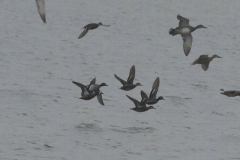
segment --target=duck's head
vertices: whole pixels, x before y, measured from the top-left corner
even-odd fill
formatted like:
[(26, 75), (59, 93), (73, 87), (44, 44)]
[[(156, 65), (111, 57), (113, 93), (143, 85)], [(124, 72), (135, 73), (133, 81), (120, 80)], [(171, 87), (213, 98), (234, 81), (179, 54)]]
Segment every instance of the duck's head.
[(138, 83), (134, 84), (137, 86), (144, 86), (142, 84)]
[(158, 100), (166, 100), (161, 96), (160, 97), (159, 95)]
[(101, 21), (100, 23), (99, 21), (98, 26), (102, 26), (109, 27), (111, 25), (103, 25)]
[(208, 28), (202, 25), (198, 25), (198, 26), (195, 27), (198, 28)]
[(101, 86), (109, 86), (105, 83), (101, 83), (100, 87)]
[(219, 56), (215, 54), (216, 55), (211, 56), (214, 58), (223, 58)]

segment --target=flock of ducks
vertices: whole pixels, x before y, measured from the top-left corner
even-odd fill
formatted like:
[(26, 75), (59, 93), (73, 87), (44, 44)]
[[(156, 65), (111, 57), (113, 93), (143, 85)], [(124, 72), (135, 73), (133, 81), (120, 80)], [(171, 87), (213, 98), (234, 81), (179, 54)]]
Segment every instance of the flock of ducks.
[[(143, 91), (141, 91), (141, 95), (142, 99), (141, 102), (140, 102), (133, 98), (127, 95), (126, 96), (135, 104), (135, 108), (132, 108), (130, 109), (138, 112), (144, 112), (150, 109), (156, 109), (152, 106), (147, 107), (147, 104), (150, 105), (156, 104), (159, 100), (163, 100), (165, 99), (161, 96), (157, 98), (157, 94), (160, 82), (160, 81), (159, 77), (157, 77), (152, 86), (152, 89), (148, 98), (147, 94)], [(100, 85), (96, 84), (96, 78), (95, 78), (88, 84), (90, 85), (84, 85), (78, 82), (73, 81), (71, 82), (81, 88), (82, 92), (81, 93), (82, 98), (81, 96), (79, 99), (88, 100), (93, 99), (96, 95), (98, 100), (101, 105), (105, 105), (104, 104), (102, 97), (102, 93), (103, 94), (100, 90), (100, 87), (104, 86), (108, 86), (107, 85), (106, 83), (101, 83)], [(133, 84), (133, 82), (135, 78), (135, 66), (133, 65), (130, 70), (129, 75), (127, 81), (124, 80), (119, 77), (115, 74), (114, 73), (115, 78), (121, 82), (123, 86), (119, 89), (126, 91), (134, 90), (133, 89), (138, 86), (143, 86), (139, 83)]]
[[(173, 36), (180, 34), (183, 40), (183, 50), (186, 56), (188, 56), (190, 52), (192, 45), (193, 38), (191, 34), (193, 32), (197, 29), (202, 28), (208, 28), (200, 24), (195, 27), (189, 26), (189, 19), (183, 17), (177, 14), (177, 18), (179, 21), (179, 26), (174, 29), (172, 27), (169, 31), (169, 34)], [(163, 100), (165, 99), (161, 96), (157, 98), (157, 93), (159, 88), (160, 80), (158, 76), (152, 85), (152, 89), (148, 98), (147, 94), (143, 91), (141, 91), (141, 96), (142, 98), (140, 102), (137, 100), (127, 95), (126, 95), (135, 105), (135, 107), (130, 109), (138, 112), (144, 112), (150, 109), (156, 109), (152, 106), (146, 106), (156, 104), (159, 100)], [(101, 105), (105, 105), (102, 98), (103, 93), (99, 90), (103, 86), (107, 86), (107, 83), (96, 84), (96, 77), (88, 85), (84, 85), (78, 82), (71, 81), (76, 85), (82, 90), (80, 99), (87, 100), (93, 99), (96, 95), (98, 100)], [(143, 86), (139, 83), (133, 84), (135, 77), (135, 66), (133, 65), (130, 70), (129, 75), (127, 81), (122, 79), (115, 74), (114, 75), (117, 80), (120, 81), (123, 86), (119, 88), (125, 91), (129, 91), (133, 89), (138, 86)], [(198, 59), (197, 59), (191, 64), (193, 65), (197, 64), (201, 64), (202, 70), (207, 71), (210, 62), (215, 58), (223, 58), (217, 55), (214, 55), (210, 57), (207, 55), (200, 55)], [(91, 23), (83, 27), (84, 31), (79, 35), (78, 39), (82, 38), (87, 34), (89, 30), (95, 29), (101, 26), (109, 27), (111, 25), (104, 25), (100, 22), (98, 23)], [(36, 0), (37, 8), (40, 16), (44, 23), (46, 23), (45, 4), (44, 0)], [(225, 91), (221, 89), (223, 95), (230, 97), (240, 96), (240, 91), (233, 90)]]

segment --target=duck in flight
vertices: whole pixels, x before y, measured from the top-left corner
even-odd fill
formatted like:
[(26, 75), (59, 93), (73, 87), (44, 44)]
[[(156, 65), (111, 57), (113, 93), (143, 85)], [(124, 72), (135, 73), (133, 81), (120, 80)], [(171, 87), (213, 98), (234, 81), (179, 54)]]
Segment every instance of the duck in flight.
[(84, 30), (79, 36), (78, 39), (79, 39), (85, 36), (89, 30), (92, 30), (98, 28), (99, 26), (103, 26), (108, 27), (111, 25), (103, 25), (102, 22), (98, 22), (100, 23), (91, 23), (87, 25), (84, 27), (83, 26)]
[(115, 74), (114, 73), (115, 78), (121, 82), (123, 86), (119, 89), (121, 89), (127, 91), (129, 91), (133, 89), (137, 86), (143, 86), (139, 83), (133, 84), (133, 82), (135, 78), (135, 66), (133, 65), (130, 70), (128, 79), (127, 80), (127, 81), (124, 80), (119, 77)]
[(135, 104), (135, 108), (131, 108), (131, 110), (133, 110), (137, 112), (144, 112), (150, 109), (156, 109), (152, 106), (147, 107), (146, 105), (148, 100), (148, 98), (145, 92), (141, 91), (141, 95), (142, 99), (141, 102), (140, 102), (133, 98), (127, 95), (126, 96)]
[[(96, 95), (97, 97), (97, 98), (100, 104), (103, 105), (104, 105), (103, 98), (102, 100), (102, 95), (103, 93), (98, 89), (101, 87), (99, 87), (95, 90), (91, 89), (90, 91), (90, 86), (92, 86), (92, 89), (96, 84), (95, 85), (96, 79), (95, 77), (90, 83), (89, 85), (84, 85), (78, 82), (72, 81), (72, 83), (73, 83), (79, 87), (80, 87), (82, 91), (81, 94), (82, 97), (78, 98), (81, 99), (88, 100), (93, 99)], [(98, 86), (99, 86), (101, 85), (96, 85)]]
[(215, 54), (216, 55), (214, 55), (210, 57), (207, 56), (209, 55), (200, 55), (198, 59), (197, 59), (191, 64), (193, 65), (197, 64), (201, 64), (202, 69), (205, 71), (207, 70), (210, 62), (215, 58), (223, 58), (219, 56)]
[(45, 8), (45, 1), (43, 0), (36, 0), (37, 8), (40, 16), (44, 23), (46, 23), (46, 19)]
[(189, 25), (189, 21), (188, 19), (183, 17), (178, 14), (177, 17), (177, 18), (179, 21), (179, 25), (178, 27), (174, 29), (172, 27), (169, 31), (169, 34), (173, 36), (178, 35), (176, 34), (181, 34), (183, 41), (183, 49), (186, 56), (188, 56), (188, 55), (190, 52), (192, 44), (193, 36), (192, 38), (191, 32), (195, 31), (196, 29), (203, 28), (208, 28), (202, 25), (198, 25), (195, 27), (193, 27)]
[(240, 96), (240, 91), (235, 90), (231, 90), (225, 91), (222, 89), (220, 90), (224, 92), (220, 93), (229, 97), (233, 97)]
[(84, 85), (78, 82), (73, 81), (71, 82), (81, 88), (82, 92), (81, 91), (81, 96), (85, 96), (90, 94), (91, 91), (89, 91), (89, 87), (90, 85), (94, 85), (96, 81), (96, 78), (94, 78), (90, 83), (89, 85)]
[(159, 100), (163, 100), (165, 99), (161, 96), (160, 95), (157, 99), (156, 97), (159, 87), (160, 81), (159, 77), (157, 77), (152, 86), (152, 90), (151, 91), (148, 99), (147, 104), (156, 104)]

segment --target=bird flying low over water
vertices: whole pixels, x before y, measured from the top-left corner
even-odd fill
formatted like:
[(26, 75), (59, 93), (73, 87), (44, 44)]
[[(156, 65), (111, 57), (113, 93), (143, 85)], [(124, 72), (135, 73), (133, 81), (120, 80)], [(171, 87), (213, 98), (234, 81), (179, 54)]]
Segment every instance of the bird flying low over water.
[(103, 25), (102, 22), (98, 22), (100, 23), (92, 23), (85, 26), (84, 27), (84, 31), (79, 35), (78, 39), (79, 39), (85, 36), (89, 30), (92, 30), (98, 28), (99, 26), (103, 26), (108, 27), (111, 25)]
[(192, 65), (199, 64), (201, 64), (202, 69), (205, 71), (207, 70), (210, 62), (215, 58), (223, 58), (217, 55), (213, 55), (212, 57), (208, 57), (208, 55), (200, 55), (200, 57), (193, 62)]
[(45, 8), (45, 1), (43, 0), (36, 0), (37, 8), (40, 16), (44, 23), (46, 23), (46, 19)]
[(220, 93), (229, 97), (233, 97), (240, 96), (240, 91), (235, 90), (231, 90), (225, 91), (222, 89), (220, 90), (224, 92)]
[(104, 93), (100, 92), (91, 92), (87, 95), (85, 95), (79, 98), (79, 99), (88, 100), (89, 100), (95, 97), (96, 95), (97, 97), (98, 101), (101, 105), (105, 105), (104, 104), (102, 97), (102, 94)]
[(96, 78), (94, 78), (90, 83), (89, 85), (84, 85), (78, 82), (72, 81), (72, 83), (74, 83), (76, 85), (81, 88), (82, 92), (81, 91), (81, 96), (85, 96), (89, 94), (90, 94), (91, 91), (89, 91), (89, 87), (90, 85), (94, 85), (96, 81)]
[(157, 99), (156, 97), (159, 87), (160, 81), (159, 77), (157, 77), (152, 86), (152, 90), (151, 91), (148, 99), (147, 104), (156, 104), (159, 100), (163, 100), (165, 99), (161, 96), (160, 95)]
[(208, 28), (202, 25), (199, 25), (195, 27), (193, 27), (189, 25), (189, 21), (188, 19), (183, 17), (178, 14), (177, 17), (177, 18), (179, 21), (179, 27), (175, 28), (176, 29), (171, 28), (169, 31), (169, 34), (173, 36), (178, 35), (176, 34), (181, 34), (183, 41), (183, 49), (186, 56), (188, 56), (188, 55), (190, 52), (192, 44), (193, 36), (192, 38), (191, 32), (195, 31), (196, 29), (203, 28)]
[(105, 105), (104, 104), (102, 97), (102, 93), (103, 94), (99, 89), (102, 85), (103, 86), (107, 84), (103, 83), (101, 85), (95, 84), (96, 80), (96, 78), (94, 78), (90, 83), (89, 85), (84, 85), (78, 82), (72, 81), (72, 83), (73, 83), (79, 87), (80, 87), (82, 91), (81, 94), (82, 97), (78, 98), (81, 99), (88, 100), (93, 99), (96, 95), (98, 100), (98, 101), (101, 105)]
[(119, 77), (115, 74), (114, 73), (115, 78), (121, 82), (123, 86), (119, 89), (121, 89), (127, 91), (129, 91), (133, 89), (137, 86), (143, 86), (139, 83), (133, 84), (133, 82), (135, 78), (135, 66), (133, 65), (130, 70), (128, 79), (127, 80), (127, 81), (124, 80)]
[(146, 105), (148, 100), (148, 98), (145, 92), (141, 91), (141, 95), (142, 99), (141, 102), (140, 102), (133, 98), (127, 95), (126, 96), (135, 104), (135, 108), (131, 108), (131, 110), (133, 110), (137, 112), (144, 112), (150, 109), (156, 109), (152, 106), (147, 107)]

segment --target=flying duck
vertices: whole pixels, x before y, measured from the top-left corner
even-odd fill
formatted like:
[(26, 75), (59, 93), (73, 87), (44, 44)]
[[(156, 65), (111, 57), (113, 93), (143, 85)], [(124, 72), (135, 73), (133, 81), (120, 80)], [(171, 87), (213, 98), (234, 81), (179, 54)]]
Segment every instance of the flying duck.
[(127, 91), (129, 91), (133, 89), (137, 86), (143, 86), (139, 83), (133, 84), (133, 82), (135, 78), (135, 66), (133, 65), (130, 70), (128, 79), (127, 80), (127, 81), (124, 80), (119, 77), (115, 74), (114, 73), (115, 78), (121, 82), (123, 86), (119, 89), (121, 89)]
[(186, 56), (188, 56), (188, 55), (190, 52), (192, 44), (193, 36), (192, 38), (191, 32), (195, 31), (196, 29), (203, 28), (208, 28), (202, 25), (199, 25), (195, 27), (193, 27), (189, 25), (189, 21), (188, 19), (183, 17), (178, 14), (177, 17), (177, 18), (179, 21), (179, 27), (175, 28), (176, 29), (171, 28), (169, 31), (169, 34), (173, 36), (178, 35), (176, 34), (181, 34), (183, 41), (183, 49)]
[(211, 56), (213, 57), (208, 57), (208, 55), (200, 55), (200, 57), (193, 62), (192, 65), (199, 64), (201, 64), (202, 69), (205, 71), (207, 70), (210, 62), (215, 58), (223, 58), (219, 56), (215, 54), (216, 55)]
[(240, 91), (235, 90), (231, 90), (225, 91), (222, 89), (220, 90), (224, 92), (220, 93), (229, 97), (231, 97), (240, 96)]
[(98, 28), (99, 26), (103, 26), (108, 27), (111, 25), (104, 25), (100, 22), (98, 23), (91, 23), (83, 27), (84, 29), (84, 31), (79, 35), (78, 39), (79, 39), (85, 36), (88, 31), (91, 30)]
[(152, 86), (152, 90), (151, 91), (148, 99), (147, 104), (156, 104), (159, 100), (163, 100), (165, 99), (161, 96), (160, 95), (157, 99), (156, 97), (159, 87), (160, 80), (159, 77), (157, 77)]
[(72, 81), (72, 83), (73, 83), (79, 87), (81, 88), (82, 92), (81, 91), (81, 96), (85, 96), (90, 94), (91, 91), (89, 91), (89, 87), (90, 85), (94, 85), (96, 81), (96, 78), (94, 78), (90, 83), (89, 85), (84, 85), (78, 82)]
[(141, 102), (140, 102), (133, 98), (127, 95), (126, 96), (135, 104), (135, 108), (131, 108), (131, 110), (133, 110), (137, 112), (144, 112), (150, 109), (156, 109), (152, 106), (147, 107), (146, 104), (148, 100), (148, 98), (145, 92), (141, 91), (141, 95), (142, 99)]
[(91, 86), (95, 85), (96, 79), (95, 77), (90, 83), (91, 84), (87, 85), (86, 86), (78, 82), (72, 81), (72, 83), (73, 83), (81, 88), (82, 92), (81, 93), (82, 98), (81, 96), (79, 99), (89, 100), (95, 97), (96, 95), (97, 97), (97, 98), (100, 104), (103, 105), (104, 105), (102, 98), (102, 94), (103, 94), (99, 89), (99, 88), (96, 90), (89, 90), (90, 86)]

